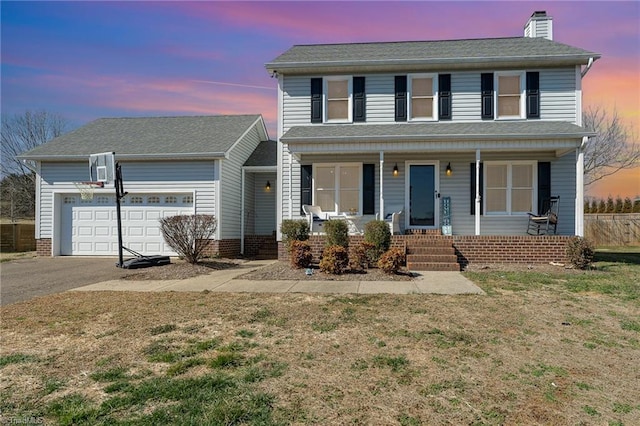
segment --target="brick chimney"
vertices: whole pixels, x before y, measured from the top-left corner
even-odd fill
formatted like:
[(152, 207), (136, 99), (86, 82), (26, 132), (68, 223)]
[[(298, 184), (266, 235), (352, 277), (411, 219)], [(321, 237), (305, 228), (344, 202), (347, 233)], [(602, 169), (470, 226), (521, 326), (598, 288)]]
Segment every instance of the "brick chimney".
[(553, 33), (552, 18), (547, 15), (546, 11), (535, 11), (531, 16), (528, 21), (524, 28), (524, 36), (527, 37), (533, 37), (531, 38), (541, 37), (545, 38), (549, 40), (553, 40)]

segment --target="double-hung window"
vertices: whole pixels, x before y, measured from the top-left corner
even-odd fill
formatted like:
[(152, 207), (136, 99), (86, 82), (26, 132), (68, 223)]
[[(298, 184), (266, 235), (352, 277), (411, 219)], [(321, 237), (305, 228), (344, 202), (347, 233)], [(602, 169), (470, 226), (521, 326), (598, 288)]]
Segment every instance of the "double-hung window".
[(339, 164), (314, 164), (314, 204), (319, 206), (323, 211), (336, 214), (343, 213), (359, 214), (361, 211), (362, 164), (358, 163), (341, 163)]
[(520, 72), (511, 72), (507, 73), (496, 73), (496, 115), (498, 119), (502, 119), (525, 118), (525, 101), (524, 94), (525, 90), (524, 81), (524, 73)]
[(325, 122), (352, 122), (352, 81), (351, 77), (339, 76), (341, 77), (329, 77), (324, 79), (325, 87)]
[(437, 120), (438, 115), (437, 108), (437, 85), (438, 79), (436, 75), (426, 74), (409, 75), (408, 81), (409, 103), (408, 111), (410, 120)]
[(525, 214), (534, 210), (533, 208), (536, 204), (536, 185), (537, 179), (536, 174), (537, 168), (535, 162), (484, 162), (484, 180), (485, 184), (484, 197), (484, 210), (486, 214), (509, 215)]

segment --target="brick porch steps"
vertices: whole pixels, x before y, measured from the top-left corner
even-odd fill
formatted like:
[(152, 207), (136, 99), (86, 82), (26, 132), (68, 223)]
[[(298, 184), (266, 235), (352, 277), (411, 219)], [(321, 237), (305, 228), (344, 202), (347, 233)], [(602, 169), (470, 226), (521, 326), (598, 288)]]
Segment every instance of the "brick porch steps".
[(407, 239), (406, 245), (407, 253), (407, 269), (415, 271), (460, 271), (460, 267), (453, 243), (453, 239), (449, 237), (437, 235), (429, 235), (424, 237), (412, 238)]

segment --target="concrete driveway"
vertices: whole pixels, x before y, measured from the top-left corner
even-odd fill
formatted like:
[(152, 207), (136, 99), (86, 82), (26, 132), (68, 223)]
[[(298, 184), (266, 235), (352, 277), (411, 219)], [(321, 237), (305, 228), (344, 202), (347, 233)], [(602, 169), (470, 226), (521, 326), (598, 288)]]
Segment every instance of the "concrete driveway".
[(0, 302), (2, 306), (21, 301), (29, 300), (35, 297), (62, 292), (71, 289), (99, 282), (119, 279), (128, 274), (139, 271), (116, 268), (117, 258), (79, 257), (40, 257), (14, 260), (0, 263)]

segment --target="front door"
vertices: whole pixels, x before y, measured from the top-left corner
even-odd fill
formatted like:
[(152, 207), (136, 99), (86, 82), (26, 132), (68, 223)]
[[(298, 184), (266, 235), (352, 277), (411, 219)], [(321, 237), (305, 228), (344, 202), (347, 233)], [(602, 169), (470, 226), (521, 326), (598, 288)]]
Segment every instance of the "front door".
[(409, 207), (408, 214), (405, 215), (407, 228), (422, 229), (431, 229), (438, 227), (438, 185), (437, 162), (427, 162), (413, 163), (407, 163), (407, 187), (406, 193), (408, 198), (406, 203)]

